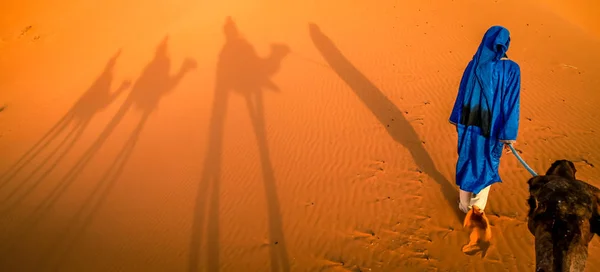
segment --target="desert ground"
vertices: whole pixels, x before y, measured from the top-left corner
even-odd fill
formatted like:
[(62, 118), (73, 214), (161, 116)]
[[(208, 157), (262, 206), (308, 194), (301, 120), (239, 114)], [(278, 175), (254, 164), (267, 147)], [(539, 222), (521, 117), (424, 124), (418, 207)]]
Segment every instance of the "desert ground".
[[(591, 0), (555, 1), (527, 0), (341, 1), (224, 0), (220, 1), (59, 0), (43, 1), (22, 0), (0, 2), (0, 271), (479, 271), (534, 271), (534, 241), (526, 226), (528, 172), (512, 154), (503, 154), (500, 171), (503, 182), (493, 185), (486, 210), (492, 226), (493, 242), (485, 254), (465, 255), (460, 248), (469, 241), (456, 202), (458, 192), (454, 180), (457, 135), (448, 120), (463, 70), (474, 54), (485, 31), (492, 25), (502, 25), (512, 32), (508, 56), (520, 65), (522, 74), (521, 122), (516, 148), (532, 168), (543, 173), (556, 158), (574, 160), (579, 178), (600, 187), (600, 73), (600, 3)], [(600, 271), (600, 237), (591, 242), (586, 271)]]

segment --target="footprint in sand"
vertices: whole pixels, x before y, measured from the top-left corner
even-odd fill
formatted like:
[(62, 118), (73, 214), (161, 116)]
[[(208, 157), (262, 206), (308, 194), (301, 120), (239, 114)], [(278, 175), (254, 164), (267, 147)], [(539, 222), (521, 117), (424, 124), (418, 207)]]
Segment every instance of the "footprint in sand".
[(359, 173), (356, 174), (355, 180), (353, 180), (353, 182), (358, 181), (370, 181), (368, 182), (376, 181), (383, 175), (385, 174), (385, 168), (384, 170), (385, 161), (381, 160), (377, 160), (377, 161), (372, 162)]
[(375, 233), (374, 231), (370, 229), (367, 229), (363, 231), (357, 230), (355, 230), (352, 235), (353, 238), (358, 239), (371, 237), (375, 237)]
[(25, 36), (32, 28), (32, 26), (30, 25), (26, 27), (22, 30), (20, 35), (18, 36), (20, 37)]
[[(30, 26), (26, 26), (23, 30), (22, 28), (20, 35), (17, 37), (20, 38), (27, 35), (27, 34), (31, 33), (31, 31), (33, 27), (32, 25), (28, 25)], [(35, 42), (39, 41), (41, 39), (41, 35), (35, 35), (31, 40)]]
[(309, 207), (307, 206), (313, 206), (316, 204), (313, 202), (306, 202), (305, 205), (305, 206)]

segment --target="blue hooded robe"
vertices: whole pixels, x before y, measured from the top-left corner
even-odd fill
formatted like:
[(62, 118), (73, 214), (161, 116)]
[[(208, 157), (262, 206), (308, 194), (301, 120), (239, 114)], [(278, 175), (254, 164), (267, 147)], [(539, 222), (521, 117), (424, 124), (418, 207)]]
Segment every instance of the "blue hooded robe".
[(476, 194), (486, 187), (501, 180), (498, 173), (498, 169), (504, 143), (499, 140), (516, 140), (519, 126), (520, 94), (520, 68), (518, 64), (505, 58), (510, 42), (510, 32), (502, 26), (493, 26), (486, 32), (476, 53), (468, 64), (463, 74), (454, 106), (449, 121), (457, 126), (458, 138), (458, 159), (456, 167), (456, 183), (462, 190)]

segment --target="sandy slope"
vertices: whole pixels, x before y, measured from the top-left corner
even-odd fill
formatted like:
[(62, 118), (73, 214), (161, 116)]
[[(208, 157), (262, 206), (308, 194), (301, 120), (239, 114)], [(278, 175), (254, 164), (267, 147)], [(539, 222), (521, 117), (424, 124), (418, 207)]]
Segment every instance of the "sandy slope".
[[(456, 191), (453, 181), (456, 135), (447, 120), (461, 74), (487, 27), (500, 23), (512, 31), (510, 57), (520, 63), (523, 75), (522, 126), (517, 147), (536, 171), (544, 171), (554, 159), (567, 158), (576, 161), (581, 178), (599, 186), (600, 133), (599, 109), (600, 57), (598, 28), (571, 6), (564, 8), (535, 1), (367, 1), (352, 5), (314, 1), (185, 1), (57, 1), (49, 4), (23, 0), (0, 4), (0, 103), (8, 106), (0, 114), (0, 173), (4, 173), (0, 180), (0, 271), (215, 271), (475, 271), (531, 271), (534, 263), (533, 240), (524, 223), (527, 173), (512, 156), (505, 156), (500, 167), (504, 183), (493, 186), (488, 209), (493, 227), (493, 244), (485, 256), (466, 256), (459, 250), (468, 239), (455, 208)], [(598, 237), (591, 244), (587, 271), (600, 269)], [(15, 168), (10, 168), (56, 124), (55, 132)], [(236, 27), (225, 26), (229, 15)], [(235, 27), (243, 38), (234, 38)]]

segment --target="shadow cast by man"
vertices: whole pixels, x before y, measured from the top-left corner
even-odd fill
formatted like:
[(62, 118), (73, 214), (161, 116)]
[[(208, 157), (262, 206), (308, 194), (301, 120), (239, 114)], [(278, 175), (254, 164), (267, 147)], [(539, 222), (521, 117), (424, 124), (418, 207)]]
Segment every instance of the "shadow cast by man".
[[(309, 28), (310, 36), (315, 46), (329, 65), (336, 73), (352, 90), (359, 98), (371, 111), (386, 129), (389, 135), (396, 141), (408, 149), (412, 156), (415, 162), (422, 171), (434, 179), (441, 187), (442, 192), (449, 205), (454, 208), (457, 204), (452, 201), (456, 199), (456, 188), (440, 173), (431, 157), (423, 145), (418, 134), (396, 105), (349, 61), (336, 46), (331, 39), (324, 34), (316, 24), (310, 23)], [(455, 208), (454, 210), (458, 219), (462, 219), (463, 215)]]
[[(60, 135), (67, 133), (39, 164), (35, 164), (35, 168), (22, 180), (11, 189), (7, 196), (1, 200), (8, 205), (2, 211), (9, 211), (19, 204), (42, 183), (42, 182), (60, 163), (78, 141), (83, 133), (90, 123), (94, 116), (101, 112), (111, 104), (124, 91), (132, 84), (128, 81), (124, 81), (115, 92), (111, 92), (111, 86), (113, 79), (113, 71), (117, 60), (121, 53), (120, 49), (111, 58), (106, 65), (102, 73), (95, 81), (89, 89), (83, 94), (69, 110), (52, 128), (0, 177), (0, 190), (6, 186), (22, 172), (26, 166), (33, 165), (31, 162), (43, 154), (40, 153), (47, 151), (50, 145), (58, 140)], [(32, 182), (30, 182), (48, 163), (55, 155), (59, 156)]]
[[(200, 265), (208, 271), (219, 271), (219, 201), (224, 124), (229, 96), (234, 91), (245, 98), (256, 136), (259, 151), (267, 203), (271, 266), (271, 271), (290, 271), (289, 262), (285, 243), (273, 169), (270, 159), (266, 134), (262, 88), (268, 88), (274, 91), (279, 91), (278, 87), (269, 79), (279, 70), (282, 59), (289, 53), (289, 48), (285, 45), (272, 43), (270, 55), (265, 58), (259, 57), (250, 43), (242, 37), (232, 19), (228, 16), (224, 28), (226, 42), (220, 53), (217, 67), (215, 92), (209, 128), (209, 142), (200, 183), (198, 190), (193, 225), (189, 261), (189, 271), (198, 271)], [(206, 240), (207, 257), (202, 261), (200, 251), (202, 247), (203, 236)]]

